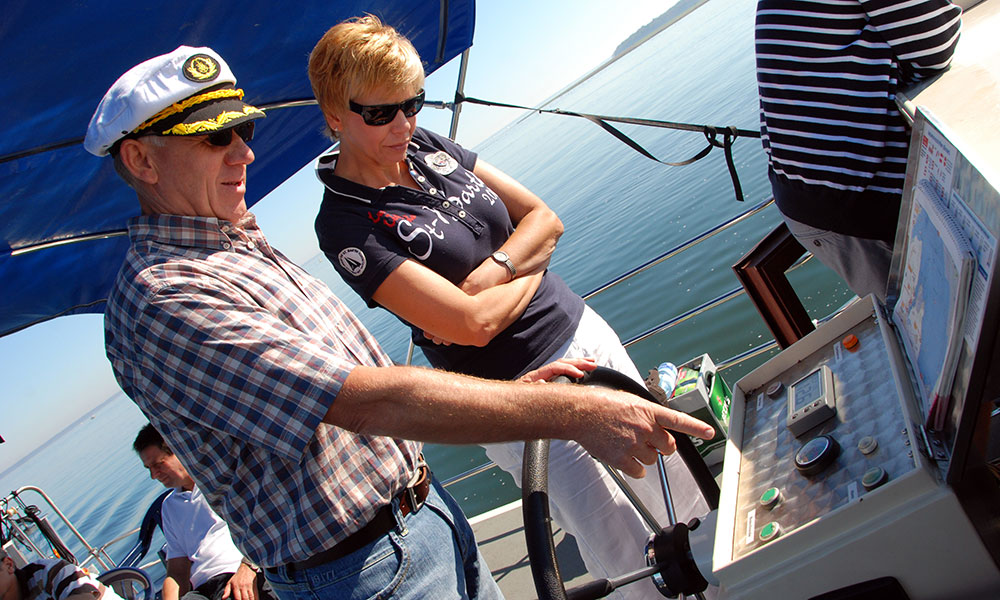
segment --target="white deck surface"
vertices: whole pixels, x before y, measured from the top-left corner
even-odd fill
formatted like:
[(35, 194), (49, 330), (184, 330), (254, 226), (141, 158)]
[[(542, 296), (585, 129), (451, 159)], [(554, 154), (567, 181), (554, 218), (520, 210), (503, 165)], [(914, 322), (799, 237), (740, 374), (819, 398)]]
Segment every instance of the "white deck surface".
[(950, 68), (940, 76), (901, 92), (897, 100), (912, 118), (916, 105), (926, 107), (933, 116), (946, 125), (964, 152), (988, 178), (993, 178), (994, 185), (1000, 176), (1000, 147), (997, 143), (997, 132), (1000, 127), (1000, 44), (997, 39), (1000, 29), (1000, 0), (986, 0), (973, 5), (964, 12), (961, 36)]
[[(521, 502), (517, 501), (471, 519), (476, 538), (486, 561), (506, 598), (510, 600), (518, 600), (537, 597), (532, 579), (523, 533)], [(559, 529), (554, 534), (560, 567), (567, 589), (591, 580), (586, 571), (573, 538)]]

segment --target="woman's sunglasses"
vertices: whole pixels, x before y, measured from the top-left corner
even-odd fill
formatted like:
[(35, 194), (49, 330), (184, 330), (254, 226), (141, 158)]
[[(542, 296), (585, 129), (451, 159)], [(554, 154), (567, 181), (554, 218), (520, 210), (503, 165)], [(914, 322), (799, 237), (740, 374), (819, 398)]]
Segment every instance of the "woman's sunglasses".
[(229, 128), (208, 134), (207, 139), (208, 143), (214, 146), (226, 147), (232, 143), (232, 134), (235, 132), (247, 145), (253, 139), (255, 122), (251, 120)]
[(422, 89), (416, 96), (397, 104), (371, 105), (362, 105), (353, 101), (349, 101), (350, 110), (360, 115), (366, 124), (370, 126), (381, 126), (389, 123), (395, 118), (397, 111), (401, 110), (406, 118), (412, 117), (420, 111), (424, 103), (425, 93)]

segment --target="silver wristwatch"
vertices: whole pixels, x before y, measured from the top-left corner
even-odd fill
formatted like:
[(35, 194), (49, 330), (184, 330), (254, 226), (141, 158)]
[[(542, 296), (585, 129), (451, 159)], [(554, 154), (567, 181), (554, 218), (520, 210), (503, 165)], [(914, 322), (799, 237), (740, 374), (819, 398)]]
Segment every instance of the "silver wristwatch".
[(505, 267), (509, 271), (511, 280), (516, 276), (517, 270), (507, 254), (502, 251), (496, 251), (491, 255), (494, 260)]

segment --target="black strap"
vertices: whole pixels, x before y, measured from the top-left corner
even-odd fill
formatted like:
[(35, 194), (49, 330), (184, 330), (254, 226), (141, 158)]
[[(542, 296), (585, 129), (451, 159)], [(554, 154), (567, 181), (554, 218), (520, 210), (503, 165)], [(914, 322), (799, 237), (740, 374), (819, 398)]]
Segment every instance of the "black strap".
[(574, 116), (583, 117), (598, 125), (613, 135), (621, 141), (641, 154), (652, 160), (668, 166), (684, 166), (692, 163), (704, 157), (711, 151), (713, 144), (711, 143), (692, 157), (686, 160), (675, 162), (669, 162), (657, 158), (628, 136), (598, 116), (582, 113), (575, 113), (570, 111), (566, 111), (555, 109), (554, 113)]
[[(569, 111), (556, 108), (552, 109), (535, 108), (505, 103), (488, 101), (467, 97), (460, 93), (456, 93), (455, 104), (466, 102), (488, 106), (493, 106), (529, 110), (540, 113), (557, 114), (584, 118), (596, 124), (645, 157), (668, 166), (685, 166), (703, 158), (709, 154), (713, 147), (723, 148), (737, 201), (743, 201), (743, 194), (732, 154), (732, 144), (736, 137), (760, 137), (760, 131), (740, 129), (733, 126), (720, 127), (627, 117), (616, 117)], [(628, 136), (610, 124), (612, 122), (696, 132), (702, 132), (708, 142), (707, 146), (689, 159), (675, 162), (665, 161), (656, 157)], [(722, 142), (717, 139), (721, 134)]]
[[(743, 201), (743, 194), (732, 154), (732, 144), (736, 137), (740, 135), (735, 127), (729, 126), (723, 134), (723, 140), (721, 143), (716, 140), (717, 129), (713, 127), (706, 127), (705, 134), (711, 145), (723, 148), (726, 161), (736, 195), (737, 201)], [(760, 137), (759, 131), (756, 137)]]

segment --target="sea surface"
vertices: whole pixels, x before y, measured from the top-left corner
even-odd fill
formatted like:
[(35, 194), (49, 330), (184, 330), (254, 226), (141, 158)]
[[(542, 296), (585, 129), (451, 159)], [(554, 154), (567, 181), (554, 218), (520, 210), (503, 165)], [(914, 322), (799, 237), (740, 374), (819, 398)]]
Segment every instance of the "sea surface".
[[(521, 181), (557, 211), (566, 228), (550, 267), (581, 295), (769, 197), (765, 160), (758, 138), (741, 138), (735, 143), (734, 155), (746, 202), (736, 201), (721, 149), (691, 166), (673, 168), (650, 161), (585, 119), (534, 113), (475, 147), (483, 158)], [(753, 3), (715, 0), (706, 4), (553, 101), (550, 106), (581, 112), (753, 129), (758, 128), (758, 115), (753, 52)], [(92, 545), (99, 546), (135, 527), (163, 487), (149, 477), (130, 448), (132, 438), (146, 420), (129, 400), (118, 394), (0, 476), (0, 493), (29, 484), (43, 488)], [(626, 340), (739, 285), (730, 267), (781, 220), (774, 206), (589, 302)], [(751, 303), (743, 296), (628, 348), (642, 374), (664, 361), (683, 362), (706, 353), (718, 363), (772, 338)], [(839, 279), (815, 260), (789, 275), (812, 318), (822, 318), (853, 296)], [(471, 516), (517, 498), (520, 493), (511, 478), (495, 470), (450, 489)], [(702, 134), (624, 125), (620, 128), (656, 156), (669, 162), (687, 159), (707, 144)], [(408, 332), (384, 311), (367, 309), (359, 299), (350, 294), (343, 298), (373, 332), (396, 362), (406, 360)], [(486, 461), (479, 447), (431, 446), (425, 452), (436, 474), (443, 480)], [(322, 255), (305, 263), (307, 269), (339, 289), (338, 277)], [(739, 364), (721, 374), (731, 384), (765, 360), (766, 356)], [(117, 561), (132, 544), (131, 538), (108, 549)], [(85, 554), (71, 533), (60, 529), (78, 557)], [(25, 499), (56, 520), (49, 509), (26, 494)]]

